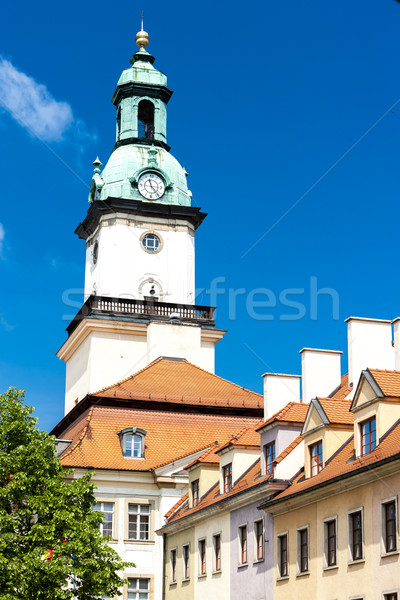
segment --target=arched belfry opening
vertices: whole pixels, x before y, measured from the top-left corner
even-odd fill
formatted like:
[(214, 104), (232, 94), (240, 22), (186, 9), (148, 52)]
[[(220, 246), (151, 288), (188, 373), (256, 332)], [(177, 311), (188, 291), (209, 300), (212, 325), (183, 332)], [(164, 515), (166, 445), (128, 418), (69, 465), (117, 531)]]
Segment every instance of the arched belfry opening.
[(141, 100), (138, 106), (138, 137), (142, 139), (154, 139), (154, 107), (153, 103), (148, 100)]

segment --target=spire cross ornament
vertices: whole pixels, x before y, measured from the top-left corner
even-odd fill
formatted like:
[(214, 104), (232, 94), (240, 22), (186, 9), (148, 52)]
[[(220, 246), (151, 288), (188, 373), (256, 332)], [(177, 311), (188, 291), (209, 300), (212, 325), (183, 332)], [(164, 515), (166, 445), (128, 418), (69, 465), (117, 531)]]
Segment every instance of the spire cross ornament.
[(148, 44), (150, 40), (150, 38), (147, 32), (143, 30), (144, 14), (144, 10), (142, 10), (141, 21), (141, 30), (136, 34), (135, 41), (138, 46), (139, 46), (140, 50), (144, 49)]

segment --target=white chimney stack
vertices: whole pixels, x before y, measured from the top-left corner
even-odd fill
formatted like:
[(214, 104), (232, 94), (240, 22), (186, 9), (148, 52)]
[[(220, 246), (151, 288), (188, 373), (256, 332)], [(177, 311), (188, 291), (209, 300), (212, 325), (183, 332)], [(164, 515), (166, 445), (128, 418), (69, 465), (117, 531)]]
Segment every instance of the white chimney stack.
[(400, 370), (400, 316), (393, 321), (393, 329), (394, 351), (394, 363), (395, 363), (394, 367), (396, 370)]
[(349, 374), (349, 383), (353, 383), (353, 395), (362, 371), (368, 368), (375, 368), (393, 370), (395, 362), (395, 354), (392, 342), (392, 323), (388, 320), (383, 320), (352, 317), (346, 319), (348, 329), (348, 352)]
[(302, 401), (307, 403), (316, 396), (323, 397), (329, 396), (333, 392), (341, 385), (341, 351), (308, 348), (304, 348), (300, 351), (302, 363)]
[(270, 373), (266, 373), (262, 376), (264, 380), (264, 420), (266, 420), (280, 410), (287, 404), (290, 402), (300, 402), (300, 380), (302, 376)]

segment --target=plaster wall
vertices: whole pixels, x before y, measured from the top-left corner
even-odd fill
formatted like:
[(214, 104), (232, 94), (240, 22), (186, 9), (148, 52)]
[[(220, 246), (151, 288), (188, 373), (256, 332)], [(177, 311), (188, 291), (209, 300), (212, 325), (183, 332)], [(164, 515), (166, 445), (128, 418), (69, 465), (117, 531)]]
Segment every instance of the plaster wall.
[(300, 425), (299, 427), (290, 426), (284, 426), (279, 424), (279, 428), (278, 426), (261, 433), (260, 440), (261, 450), (262, 448), (261, 457), (261, 471), (262, 475), (265, 475), (266, 471), (264, 447), (275, 440), (275, 453), (276, 457), (288, 447), (300, 433), (301, 429)]
[(89, 334), (66, 361), (66, 381), (65, 414), (73, 408), (76, 399), (81, 400), (86, 394), (95, 392), (109, 385), (117, 383), (147, 365), (147, 345), (145, 336), (130, 334), (121, 330), (121, 333), (96, 331)]
[(303, 402), (309, 402), (317, 396), (321, 397), (325, 397), (334, 391), (341, 383), (341, 352), (315, 349), (304, 348), (301, 352), (302, 364), (302, 396)]
[[(151, 285), (155, 285), (155, 292), (160, 301), (188, 304), (193, 304), (195, 300), (195, 281), (194, 230), (189, 223), (178, 224), (164, 219), (151, 219), (143, 220), (122, 214), (112, 218), (102, 217), (98, 231), (87, 243), (85, 275), (85, 299), (91, 294), (109, 297), (143, 299), (143, 295), (149, 295)], [(161, 251), (149, 252), (144, 249), (141, 240), (142, 234), (155, 233), (161, 241)], [(93, 250), (96, 240), (98, 244), (97, 262), (93, 261)]]
[[(194, 596), (195, 564), (195, 531), (193, 526), (189, 528), (174, 534), (170, 534), (166, 536), (165, 569), (165, 596), (166, 600), (193, 600)], [(177, 551), (177, 576), (176, 583), (171, 583), (170, 570), (170, 552), (175, 547)], [(182, 547), (189, 543), (189, 577), (186, 581), (184, 578), (183, 561), (183, 552)]]
[[(204, 600), (207, 598), (230, 598), (230, 518), (229, 513), (225, 513), (212, 518), (209, 518), (196, 525), (195, 531), (194, 584), (194, 596), (195, 600)], [(217, 573), (214, 572), (214, 559), (213, 534), (221, 534), (221, 571)], [(202, 577), (199, 573), (199, 564), (198, 541), (204, 538), (206, 541), (206, 575)]]
[[(260, 502), (258, 501), (231, 512), (230, 521), (230, 527), (231, 581), (230, 600), (262, 600), (272, 598), (274, 585), (273, 572), (273, 521), (271, 516), (256, 509)], [(248, 566), (239, 565), (238, 557), (239, 553), (238, 526), (248, 523)], [(254, 521), (261, 518), (264, 522), (264, 558), (261, 562), (256, 560), (256, 553), (254, 527)]]
[(191, 508), (193, 506), (193, 502), (191, 484), (194, 481), (198, 479), (199, 481), (199, 494), (200, 498), (214, 485), (219, 481), (219, 465), (208, 465), (200, 464), (190, 470), (189, 475), (189, 504)]
[[(109, 544), (124, 560), (135, 563), (137, 567), (128, 567), (124, 572), (125, 577), (147, 577), (151, 579), (151, 584), (154, 591), (152, 598), (156, 600), (162, 600), (162, 571), (161, 566), (163, 562), (163, 537), (154, 532), (164, 524), (164, 515), (178, 500), (185, 491), (173, 487), (167, 488), (159, 487), (154, 481), (153, 475), (149, 473), (121, 472), (116, 471), (102, 472), (98, 470), (92, 479), (99, 488), (95, 491), (96, 500), (114, 503), (114, 524), (113, 539)], [(139, 542), (128, 540), (128, 503), (151, 504), (150, 540)], [(75, 471), (74, 477), (80, 477), (84, 472)]]
[(263, 374), (264, 404), (264, 420), (266, 420), (284, 407), (288, 402), (299, 402), (300, 398), (300, 376), (283, 374), (267, 373)]
[(361, 454), (361, 430), (360, 426), (363, 421), (375, 417), (376, 419), (376, 429), (377, 443), (387, 431), (400, 417), (400, 402), (390, 402), (379, 399), (380, 400), (364, 406), (357, 405), (358, 410), (355, 411), (354, 416), (354, 424), (355, 446), (357, 455)]
[(203, 347), (202, 338), (202, 330), (200, 326), (196, 325), (158, 322), (154, 321), (149, 323), (147, 330), (147, 362), (149, 363), (161, 356), (165, 356), (185, 358), (191, 362), (210, 372), (214, 372), (215, 362), (215, 351), (214, 344), (206, 343)]
[[(284, 600), (301, 597), (310, 600), (330, 600), (334, 598), (358, 598), (363, 597), (367, 600), (382, 600), (384, 591), (399, 590), (399, 552), (383, 558), (381, 550), (381, 501), (397, 494), (400, 487), (400, 473), (384, 478), (378, 478), (373, 482), (331, 497), (285, 513), (274, 518), (274, 556), (277, 557), (277, 536), (285, 531), (289, 531), (289, 575), (287, 579), (279, 580), (275, 559), (274, 577), (275, 581), (274, 600)], [(348, 539), (348, 512), (359, 508), (363, 509), (364, 533), (364, 559), (353, 563), (349, 560)], [(337, 568), (326, 568), (323, 555), (324, 519), (337, 517)], [(309, 525), (310, 550), (309, 555), (309, 574), (299, 575), (297, 565), (297, 528)]]
[(339, 429), (326, 426), (309, 433), (305, 436), (304, 455), (305, 476), (310, 478), (310, 446), (321, 440), (322, 441), (323, 457), (323, 464), (325, 465), (326, 461), (330, 459), (335, 452), (353, 435), (353, 429)]
[(232, 462), (232, 483), (234, 484), (254, 463), (259, 457), (259, 448), (249, 449), (244, 449), (233, 447), (227, 451), (220, 453), (220, 489), (222, 494), (223, 486), (223, 467)]

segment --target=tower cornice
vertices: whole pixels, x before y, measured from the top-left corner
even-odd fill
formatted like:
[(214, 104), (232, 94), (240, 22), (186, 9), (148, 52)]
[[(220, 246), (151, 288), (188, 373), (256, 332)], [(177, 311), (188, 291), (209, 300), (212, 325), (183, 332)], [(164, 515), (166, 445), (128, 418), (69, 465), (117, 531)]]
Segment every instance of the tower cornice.
[(122, 99), (129, 97), (142, 97), (147, 96), (152, 98), (161, 99), (166, 105), (174, 92), (166, 86), (148, 83), (133, 82), (129, 82), (117, 86), (111, 100), (116, 107), (120, 103)]
[(197, 207), (165, 204), (152, 202), (145, 202), (133, 199), (118, 198), (108, 197), (106, 201), (94, 201), (91, 205), (84, 220), (78, 226), (75, 231), (79, 238), (87, 240), (96, 230), (102, 216), (119, 212), (123, 212), (134, 215), (139, 215), (147, 217), (157, 216), (177, 220), (182, 220), (189, 221), (196, 229), (200, 226), (207, 214), (203, 212)]

